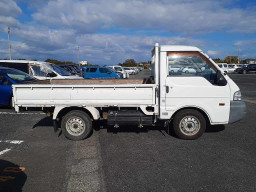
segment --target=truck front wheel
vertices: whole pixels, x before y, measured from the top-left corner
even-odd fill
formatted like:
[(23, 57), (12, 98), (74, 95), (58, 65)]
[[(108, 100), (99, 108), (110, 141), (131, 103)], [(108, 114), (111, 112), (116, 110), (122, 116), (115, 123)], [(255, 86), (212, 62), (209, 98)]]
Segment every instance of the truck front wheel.
[(77, 110), (73, 110), (75, 111), (71, 111), (64, 116), (61, 122), (61, 127), (64, 134), (68, 139), (73, 140), (80, 140), (84, 139), (88, 137), (92, 131), (92, 122), (90, 118), (85, 112)]
[(173, 128), (175, 133), (179, 138), (187, 140), (193, 140), (198, 138), (205, 132), (206, 126), (206, 121), (203, 115), (199, 112), (195, 110), (191, 109), (186, 109), (188, 110), (183, 110), (178, 112), (175, 116), (173, 120)]

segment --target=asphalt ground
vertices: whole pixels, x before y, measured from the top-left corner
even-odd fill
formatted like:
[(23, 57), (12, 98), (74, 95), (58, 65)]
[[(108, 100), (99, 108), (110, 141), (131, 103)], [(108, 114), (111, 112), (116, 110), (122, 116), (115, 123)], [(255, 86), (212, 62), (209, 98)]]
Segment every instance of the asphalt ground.
[[(252, 74), (243, 75), (235, 74), (230, 76), (240, 87), (247, 106), (247, 116), (239, 122), (230, 125), (209, 127), (204, 135), (196, 141), (186, 141), (178, 139), (172, 135), (168, 135), (165, 130), (158, 127), (148, 127), (142, 130), (135, 127), (124, 127), (117, 130), (109, 129), (103, 124), (94, 124), (94, 132), (87, 140), (76, 142), (68, 140), (61, 134), (53, 132), (51, 119), (38, 112), (23, 113), (17, 114), (11, 109), (0, 108), (0, 191), (101, 191), (209, 191), (256, 191), (256, 152), (255, 145), (256, 127), (254, 122), (256, 109), (256, 75)], [(150, 74), (150, 72), (142, 72), (131, 78), (142, 78)]]

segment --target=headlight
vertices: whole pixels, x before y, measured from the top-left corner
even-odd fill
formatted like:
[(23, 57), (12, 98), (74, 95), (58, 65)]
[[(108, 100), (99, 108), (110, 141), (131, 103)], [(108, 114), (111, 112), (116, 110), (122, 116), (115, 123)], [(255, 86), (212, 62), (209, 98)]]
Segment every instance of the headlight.
[(238, 91), (234, 93), (234, 95), (233, 100), (236, 101), (240, 101), (242, 96), (241, 93), (241, 91)]

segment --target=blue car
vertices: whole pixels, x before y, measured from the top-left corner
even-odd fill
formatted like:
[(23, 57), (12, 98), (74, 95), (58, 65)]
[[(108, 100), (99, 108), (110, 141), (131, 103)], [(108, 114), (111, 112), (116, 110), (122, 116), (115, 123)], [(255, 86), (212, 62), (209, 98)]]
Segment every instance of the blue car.
[(12, 88), (12, 84), (17, 84), (24, 83), (30, 81), (36, 81), (36, 79), (30, 76), (26, 73), (16, 69), (13, 69), (4, 67), (0, 67), (0, 106), (11, 106), (12, 102), (12, 94), (13, 96)]
[(111, 69), (104, 67), (84, 67), (84, 78), (87, 79), (120, 79), (120, 76), (116, 73), (111, 70)]

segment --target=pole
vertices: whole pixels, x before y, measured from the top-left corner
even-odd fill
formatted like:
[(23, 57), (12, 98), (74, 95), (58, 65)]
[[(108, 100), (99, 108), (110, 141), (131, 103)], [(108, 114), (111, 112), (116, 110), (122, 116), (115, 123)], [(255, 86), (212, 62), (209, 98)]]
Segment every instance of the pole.
[(238, 64), (240, 64), (239, 58), (240, 56), (240, 47), (238, 50)]
[(8, 40), (9, 54), (9, 59), (12, 60), (11, 52), (11, 48), (10, 37), (10, 27), (8, 27)]
[(78, 45), (78, 63), (80, 67), (80, 47)]

